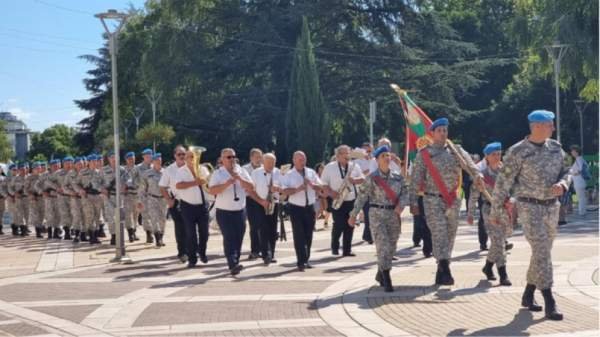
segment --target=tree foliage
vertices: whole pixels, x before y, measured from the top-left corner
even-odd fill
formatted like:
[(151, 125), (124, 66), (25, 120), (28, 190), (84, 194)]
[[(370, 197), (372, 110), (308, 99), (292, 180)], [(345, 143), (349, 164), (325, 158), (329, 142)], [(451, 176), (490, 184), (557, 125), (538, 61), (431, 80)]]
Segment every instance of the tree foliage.
[(6, 162), (10, 160), (14, 155), (14, 152), (5, 132), (5, 121), (0, 120), (0, 162)]
[(33, 134), (31, 139), (32, 143), (31, 147), (28, 153), (28, 157), (32, 159), (40, 155), (47, 159), (62, 158), (67, 155), (77, 153), (78, 149), (75, 142), (76, 131), (74, 129), (62, 124), (57, 124), (45, 129), (42, 133)]

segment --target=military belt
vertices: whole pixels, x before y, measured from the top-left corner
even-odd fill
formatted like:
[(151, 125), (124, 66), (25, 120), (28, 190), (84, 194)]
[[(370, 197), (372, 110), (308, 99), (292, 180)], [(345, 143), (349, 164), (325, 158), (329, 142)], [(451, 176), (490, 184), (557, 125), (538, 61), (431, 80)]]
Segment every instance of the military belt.
[(137, 195), (137, 192), (127, 192), (127, 194), (132, 195)]
[(155, 198), (161, 198), (164, 196), (160, 195), (156, 195), (150, 194), (149, 195)]
[(376, 208), (381, 209), (392, 210), (396, 207), (393, 205), (383, 205), (371, 203), (369, 205), (370, 208)]
[(532, 198), (524, 197), (519, 197), (516, 199), (520, 202), (522, 202), (540, 205), (547, 206), (553, 205), (556, 201), (556, 199), (544, 199), (546, 200)]
[(97, 190), (93, 189), (85, 189), (86, 193), (90, 195), (99, 195), (101, 192)]
[(440, 194), (438, 194), (432, 193), (424, 192), (424, 195), (429, 196), (438, 197), (442, 198), (444, 197)]

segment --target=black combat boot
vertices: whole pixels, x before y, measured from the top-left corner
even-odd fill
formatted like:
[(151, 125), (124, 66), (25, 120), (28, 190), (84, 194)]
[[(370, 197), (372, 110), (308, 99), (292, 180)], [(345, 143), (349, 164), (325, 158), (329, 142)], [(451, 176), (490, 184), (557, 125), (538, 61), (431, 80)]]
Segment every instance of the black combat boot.
[(545, 289), (541, 290), (544, 299), (545, 305), (545, 317), (551, 320), (562, 320), (563, 318), (563, 314), (558, 311), (556, 307), (556, 303), (553, 297), (552, 293), (551, 288), (547, 288), (549, 289)]
[(53, 234), (52, 227), (48, 227), (47, 230), (47, 239), (50, 240), (53, 238)]
[(116, 234), (111, 234), (110, 245), (114, 246), (115, 244), (116, 246)]
[(379, 284), (382, 288), (384, 285), (382, 275), (382, 273), (380, 269), (378, 269), (377, 272), (375, 279)]
[(160, 248), (161, 247), (160, 236), (160, 232), (155, 232), (154, 234), (155, 242), (156, 246)]
[(440, 264), (442, 269), (441, 282), (442, 285), (454, 285), (454, 280), (451, 274), (451, 272), (449, 266), (449, 261), (444, 259), (445, 260), (440, 260)]
[(20, 228), (20, 235), (23, 236), (27, 236), (29, 235), (29, 231), (26, 225), (21, 225)]
[(13, 224), (11, 224), (12, 235), (14, 236), (18, 236), (19, 234), (19, 229), (17, 225)]
[(64, 240), (71, 240), (72, 238), (71, 234), (71, 230), (68, 226), (64, 226), (63, 228), (64, 232)]
[(73, 243), (79, 243), (80, 241), (80, 230), (75, 230), (74, 232), (73, 239)]
[(542, 307), (536, 303), (534, 296), (534, 293), (536, 289), (536, 286), (532, 284), (527, 284), (525, 288), (525, 290), (522, 296), (522, 304), (521, 302), (522, 307), (526, 307), (529, 309), (528, 310), (537, 312), (542, 310)]
[(59, 240), (61, 239), (61, 235), (60, 228), (58, 227), (56, 228), (54, 228), (53, 233), (53, 238), (55, 239), (59, 239)]
[(85, 242), (89, 241), (85, 231), (81, 231), (80, 234), (80, 240), (81, 242)]
[(2, 222), (0, 218), (0, 220), (0, 235), (4, 235), (3, 228), (3, 224), (1, 222)]
[(135, 241), (135, 234), (133, 229), (131, 228), (129, 228), (127, 229), (129, 242), (132, 243)]
[(89, 237), (89, 241), (90, 245), (96, 244), (100, 244), (102, 242), (98, 240), (97, 235), (98, 232), (95, 230), (90, 230), (88, 231)]
[(383, 285), (385, 292), (392, 292), (394, 291), (392, 283), (390, 274), (390, 270), (388, 269), (389, 270), (384, 270), (382, 271), (382, 275)]
[(487, 280), (491, 281), (496, 280), (496, 277), (494, 275), (493, 271), (493, 267), (494, 263), (487, 260), (486, 261), (485, 265), (482, 270), (482, 271), (485, 275), (487, 279)]
[(438, 261), (437, 267), (435, 279), (435, 285), (442, 285), (442, 276), (443, 272), (440, 264)]
[(500, 285), (507, 286), (512, 286), (512, 284), (508, 277), (506, 270), (506, 266), (498, 267), (500, 266), (497, 267), (500, 280)]
[(102, 223), (99, 225), (99, 229), (98, 236), (100, 238), (105, 238), (106, 236), (105, 232), (104, 231), (104, 223)]
[(43, 238), (42, 232), (42, 228), (36, 226), (35, 228), (36, 238)]
[(135, 241), (139, 241), (140, 240), (138, 236), (137, 238), (137, 233), (136, 235), (137, 230), (135, 227), (133, 230), (133, 236)]
[(152, 232), (150, 231), (146, 231), (146, 243), (148, 244), (152, 244), (154, 242)]

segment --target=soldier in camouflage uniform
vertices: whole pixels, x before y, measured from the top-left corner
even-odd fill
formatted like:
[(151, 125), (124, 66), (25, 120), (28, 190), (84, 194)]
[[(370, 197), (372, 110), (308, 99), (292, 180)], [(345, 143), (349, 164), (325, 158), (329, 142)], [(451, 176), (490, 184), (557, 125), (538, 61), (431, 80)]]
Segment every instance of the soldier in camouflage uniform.
[[(452, 253), (458, 225), (458, 218), (461, 202), (458, 192), (462, 173), (461, 168), (474, 173), (478, 171), (470, 156), (459, 146), (455, 146), (463, 160), (457, 158), (447, 144), (448, 124), (447, 118), (440, 118), (432, 123), (430, 129), (433, 140), (433, 144), (426, 146), (416, 156), (411, 174), (411, 211), (413, 215), (419, 214), (418, 205), (418, 194), (422, 187), (424, 193), (423, 197), (425, 216), (432, 235), (433, 254), (438, 264), (435, 281), (439, 285), (454, 285), (454, 280), (450, 272), (449, 262)], [(481, 185), (481, 178), (478, 174), (473, 177), (477, 187)], [(440, 177), (440, 187), (436, 182), (435, 175)]]
[(152, 168), (143, 172), (141, 175), (140, 195), (140, 201), (144, 205), (145, 215), (152, 228), (155, 238), (157, 248), (158, 247), (164, 246), (163, 235), (165, 227), (167, 210), (167, 204), (160, 191), (159, 182), (163, 173), (161, 153), (157, 153), (153, 155)]
[[(481, 211), (483, 216), (485, 230), (490, 239), (491, 243), (487, 256), (485, 265), (482, 271), (486, 276), (488, 280), (496, 280), (492, 267), (496, 264), (500, 278), (500, 284), (506, 286), (513, 285), (508, 278), (506, 270), (506, 261), (505, 244), (506, 234), (512, 226), (508, 216), (504, 216), (499, 224), (495, 225), (491, 224), (489, 218), (491, 205), (489, 200), (483, 198), (482, 201)], [(502, 166), (501, 158), (502, 152), (502, 145), (498, 142), (487, 144), (483, 150), (485, 157), (481, 162), (477, 164), (480, 172), (483, 176), (484, 188), (491, 194), (493, 190), (499, 171)], [(473, 211), (476, 207), (477, 202), (482, 195), (478, 188), (471, 184), (471, 190), (468, 202), (467, 215), (467, 222), (473, 225)]]
[(64, 240), (71, 240), (72, 216), (70, 206), (71, 191), (67, 184), (67, 177), (73, 168), (74, 157), (68, 156), (63, 159), (63, 168), (58, 170), (56, 174), (58, 189), (57, 188), (58, 194), (57, 201), (60, 223), (64, 231)]
[(60, 239), (60, 225), (59, 208), (58, 197), (59, 183), (57, 174), (60, 169), (60, 160), (56, 159), (50, 160), (50, 172), (42, 175), (38, 182), (39, 186), (38, 189), (42, 191), (44, 198), (44, 214), (46, 221), (48, 239)]
[[(103, 238), (107, 236), (104, 231), (104, 227), (106, 220), (105, 207), (104, 203), (105, 199), (101, 194), (101, 202), (102, 204), (100, 208), (98, 223), (99, 223), (98, 228), (98, 238)], [(100, 182), (102, 183), (103, 179), (102, 177), (104, 168), (109, 166), (104, 164), (104, 159), (102, 155), (96, 155), (95, 158), (96, 170), (99, 177)]]
[(401, 230), (400, 215), (403, 209), (409, 202), (408, 188), (405, 180), (400, 174), (391, 171), (389, 166), (391, 160), (390, 149), (386, 144), (377, 148), (374, 153), (379, 168), (366, 178), (365, 182), (360, 186), (359, 193), (348, 221), (350, 226), (354, 226), (356, 222), (356, 216), (362, 209), (365, 203), (369, 201), (369, 219), (371, 234), (376, 246), (378, 270), (376, 279), (387, 292), (392, 292), (393, 288), (390, 273), (393, 257), (396, 251), (396, 245)]
[(42, 191), (39, 188), (39, 181), (41, 169), (41, 163), (37, 162), (32, 164), (32, 169), (31, 174), (26, 177), (25, 182), (25, 190), (28, 196), (28, 201), (29, 205), (28, 209), (29, 215), (29, 223), (35, 227), (36, 237), (38, 238), (42, 238), (43, 213), (43, 204), (44, 204)]
[[(110, 235), (111, 235), (110, 244), (115, 246), (116, 242), (115, 210), (119, 209), (116, 204), (116, 188), (115, 173), (114, 169), (115, 165), (115, 161), (114, 152), (108, 153), (109, 165), (103, 167), (102, 174), (101, 173), (103, 191), (104, 205), (104, 212), (105, 216), (104, 219), (108, 224)], [(124, 176), (125, 172), (123, 167), (120, 167), (120, 177)]]
[[(153, 243), (152, 232), (153, 234), (153, 226), (149, 218), (150, 216), (149, 212), (150, 212), (148, 205), (146, 203), (149, 199), (141, 197), (137, 199), (143, 204), (142, 209), (139, 213), (141, 218), (142, 225), (146, 233), (146, 243)], [(144, 173), (152, 168), (153, 154), (153, 150), (147, 148), (142, 151), (143, 162), (136, 166), (138, 171), (138, 179), (137, 185), (141, 186), (143, 178)]]
[(76, 157), (74, 161), (74, 168), (68, 172), (64, 180), (63, 191), (66, 194), (70, 196), (69, 203), (70, 207), (71, 221), (74, 231), (73, 243), (79, 243), (80, 241), (87, 241), (84, 224), (84, 219), (82, 211), (82, 206), (81, 197), (78, 193), (77, 186), (79, 172), (83, 169), (84, 161), (81, 157)]
[(0, 175), (0, 235), (4, 235), (3, 228), (3, 224), (4, 214), (6, 210), (6, 206), (7, 200), (9, 197), (7, 186), (8, 181), (6, 176), (4, 172), (0, 169), (1, 174)]
[(135, 233), (139, 205), (138, 198), (139, 171), (135, 165), (135, 155), (133, 152), (129, 152), (125, 155), (126, 161), (126, 166), (124, 169), (124, 174), (121, 179), (123, 183), (124, 205), (125, 221), (125, 225), (127, 229), (129, 241), (132, 242), (139, 240)]
[(564, 158), (566, 155), (558, 142), (550, 138), (554, 130), (554, 113), (544, 110), (536, 110), (529, 114), (530, 135), (510, 148), (506, 153), (504, 163), (496, 183), (492, 198), (491, 222), (495, 224), (505, 211), (503, 207), (509, 196), (516, 197), (518, 217), (523, 226), (524, 235), (531, 247), (532, 254), (527, 275), (527, 284), (522, 299), (522, 305), (532, 311), (541, 311), (542, 307), (536, 304), (534, 294), (536, 288), (541, 290), (545, 303), (545, 316), (552, 320), (562, 320), (563, 316), (557, 309), (551, 290), (553, 279), (551, 252), (553, 241), (557, 231), (560, 204), (558, 198), (568, 190), (571, 180), (569, 169), (565, 164)]
[(12, 163), (9, 167), (9, 173), (6, 177), (5, 182), (5, 188), (7, 196), (6, 201), (6, 206), (7, 210), (10, 214), (11, 222), (11, 227), (12, 235), (15, 236), (19, 235), (19, 227), (15, 223), (15, 197), (13, 192), (10, 187), (12, 186), (12, 182), (18, 174), (17, 165)]
[(25, 179), (27, 175), (28, 167), (28, 163), (20, 163), (18, 166), (18, 173), (10, 182), (8, 186), (9, 193), (14, 196), (14, 203), (13, 222), (18, 229), (21, 236), (27, 236), (29, 232), (27, 224), (28, 208), (27, 196), (25, 190)]
[(73, 185), (74, 190), (78, 193), (81, 198), (81, 202), (84, 222), (84, 228), (89, 236), (89, 244), (99, 244), (100, 242), (97, 237), (97, 229), (99, 222), (99, 211), (102, 205), (102, 202), (100, 194), (101, 188), (100, 176), (95, 169), (95, 155), (91, 155), (87, 157), (87, 167), (83, 167), (79, 172), (77, 179)]

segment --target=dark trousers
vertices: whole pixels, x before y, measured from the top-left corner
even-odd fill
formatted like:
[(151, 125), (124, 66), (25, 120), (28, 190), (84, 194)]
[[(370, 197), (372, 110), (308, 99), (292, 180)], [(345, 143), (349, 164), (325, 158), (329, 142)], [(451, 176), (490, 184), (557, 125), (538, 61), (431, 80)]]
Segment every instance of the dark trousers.
[(245, 222), (243, 210), (233, 211), (218, 209), (216, 211), (216, 218), (223, 236), (223, 247), (225, 256), (230, 270), (239, 264), (243, 239), (245, 232)]
[[(419, 209), (419, 215), (413, 217), (414, 221), (415, 231), (418, 231), (419, 240), (423, 240), (423, 246), (422, 248), (423, 254), (427, 255), (432, 253), (432, 245), (431, 232), (428, 226), (426, 221), (424, 208), (423, 197), (419, 196), (417, 200)], [(413, 242), (414, 240), (414, 232), (413, 234)]]
[(313, 233), (315, 225), (315, 211), (313, 205), (311, 205), (304, 207), (289, 204), (289, 209), (292, 226), (294, 244), (297, 260), (297, 265), (302, 266), (306, 264), (310, 257), (310, 252), (312, 243)]
[(250, 237), (251, 253), (255, 254), (259, 254), (261, 248), (260, 235), (259, 235), (261, 223), (262, 214), (264, 214), (264, 208), (254, 200), (248, 197), (246, 199), (246, 211), (249, 224), (250, 232)]
[(208, 211), (205, 205), (195, 205), (184, 202), (186, 201), (181, 201), (181, 212), (185, 225), (185, 229), (187, 240), (187, 246), (186, 244), (188, 259), (189, 263), (194, 264), (197, 262), (197, 254), (202, 257), (206, 255), (207, 244), (209, 232), (208, 229), (208, 222), (209, 220)]
[(266, 215), (264, 211), (260, 215), (260, 225), (259, 230), (260, 246), (260, 250), (262, 254), (263, 259), (270, 258), (274, 258), (274, 253), (277, 240), (277, 229), (278, 213), (280, 205), (275, 203), (274, 211), (272, 215)]
[(179, 200), (175, 200), (175, 203), (173, 207), (169, 209), (169, 213), (174, 222), (174, 229), (178, 255), (178, 257), (185, 256), (187, 251), (186, 246), (187, 245), (186, 238), (186, 234), (185, 225), (180, 208), (180, 204)]
[(365, 241), (369, 242), (373, 242), (373, 240), (370, 229), (369, 210), (369, 202), (368, 199), (362, 209), (363, 211), (365, 226), (363, 232), (362, 239)]
[(482, 210), (482, 206), (483, 202), (482, 203), (481, 197), (478, 201), (479, 216), (478, 223), (478, 238), (480, 245), (480, 247), (487, 247), (488, 235), (484, 225), (484, 222)]
[(340, 244), (340, 236), (342, 236), (342, 240), (343, 254), (350, 254), (354, 227), (349, 226), (348, 223), (349, 214), (352, 210), (354, 205), (354, 201), (344, 201), (339, 209), (337, 210), (332, 209), (332, 214), (333, 222), (331, 242), (331, 248), (333, 252), (338, 252)]

